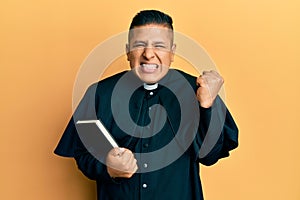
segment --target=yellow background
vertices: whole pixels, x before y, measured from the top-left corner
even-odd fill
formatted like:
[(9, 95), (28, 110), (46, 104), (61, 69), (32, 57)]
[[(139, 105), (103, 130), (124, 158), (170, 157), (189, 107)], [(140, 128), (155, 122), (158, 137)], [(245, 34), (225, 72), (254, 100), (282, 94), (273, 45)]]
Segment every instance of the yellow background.
[(202, 167), (201, 173), (206, 200), (250, 200), (254, 199), (265, 200), (300, 200), (300, 121), (300, 90), (299, 70), (300, 58), (300, 1), (259, 0), (251, 1), (237, 0), (225, 1), (183, 0), (98, 0), (81, 1), (59, 0), (27, 1), (5, 0), (0, 3), (0, 123), (0, 199), (87, 200), (95, 199), (95, 185), (78, 171), (73, 160), (54, 156), (53, 151), (72, 113), (72, 91), (76, 76), (82, 62), (94, 47), (111, 36), (128, 29), (129, 23), (134, 14), (141, 9), (152, 8), (162, 9), (173, 17), (175, 29), (191, 37), (204, 47), (213, 59), (225, 80), (226, 101), (240, 129), (240, 147), (233, 151), (230, 158), (222, 160), (212, 167)]

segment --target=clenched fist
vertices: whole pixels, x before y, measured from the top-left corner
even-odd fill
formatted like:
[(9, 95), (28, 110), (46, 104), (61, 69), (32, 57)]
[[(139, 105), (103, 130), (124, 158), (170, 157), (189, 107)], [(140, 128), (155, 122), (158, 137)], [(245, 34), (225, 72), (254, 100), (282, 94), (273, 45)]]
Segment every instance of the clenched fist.
[(106, 158), (107, 171), (110, 176), (114, 178), (119, 177), (125, 178), (129, 178), (138, 170), (137, 161), (134, 156), (134, 155), (129, 149), (119, 148), (113, 148), (108, 154)]
[(197, 98), (200, 103), (201, 107), (208, 108), (212, 106), (214, 101), (224, 82), (224, 79), (215, 71), (204, 71), (202, 75), (200, 75), (197, 79), (197, 84), (199, 87), (197, 90)]

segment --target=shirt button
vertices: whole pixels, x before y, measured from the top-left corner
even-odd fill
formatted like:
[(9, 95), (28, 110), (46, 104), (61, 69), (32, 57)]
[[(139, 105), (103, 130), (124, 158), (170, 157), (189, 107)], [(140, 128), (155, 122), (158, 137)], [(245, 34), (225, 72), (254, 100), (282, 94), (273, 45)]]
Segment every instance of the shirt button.
[(144, 183), (142, 186), (143, 188), (147, 188), (147, 184)]
[(146, 164), (145, 162), (143, 165), (144, 168), (147, 168), (148, 166), (147, 162)]
[(153, 92), (148, 93), (151, 95), (153, 95)]

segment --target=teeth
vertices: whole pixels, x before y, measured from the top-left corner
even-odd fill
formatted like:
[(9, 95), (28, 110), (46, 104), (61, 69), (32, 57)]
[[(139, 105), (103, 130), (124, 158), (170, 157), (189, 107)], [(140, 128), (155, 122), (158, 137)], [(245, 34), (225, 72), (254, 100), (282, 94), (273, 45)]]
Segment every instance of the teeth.
[(157, 65), (155, 64), (142, 64), (141, 66), (148, 69), (156, 69), (157, 67)]

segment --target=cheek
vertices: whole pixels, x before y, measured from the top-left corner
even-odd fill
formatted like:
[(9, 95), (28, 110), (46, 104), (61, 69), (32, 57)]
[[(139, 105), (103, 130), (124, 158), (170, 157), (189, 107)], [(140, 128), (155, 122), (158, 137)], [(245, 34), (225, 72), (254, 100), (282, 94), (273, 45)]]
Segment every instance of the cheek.
[(171, 53), (170, 58), (171, 62), (175, 61), (174, 60), (174, 55), (175, 54)]
[(130, 52), (129, 55), (129, 60), (133, 62), (138, 61), (140, 59), (141, 55), (141, 53), (137, 51), (132, 51), (134, 52)]
[(161, 59), (162, 63), (168, 66), (172, 63), (170, 62), (173, 62), (173, 58), (172, 54), (168, 53), (169, 54), (161, 55)]
[(131, 53), (130, 52), (127, 56), (127, 60), (128, 60), (131, 67), (131, 68), (135, 66), (136, 65), (135, 62), (136, 64), (138, 60), (136, 56), (135, 56)]

